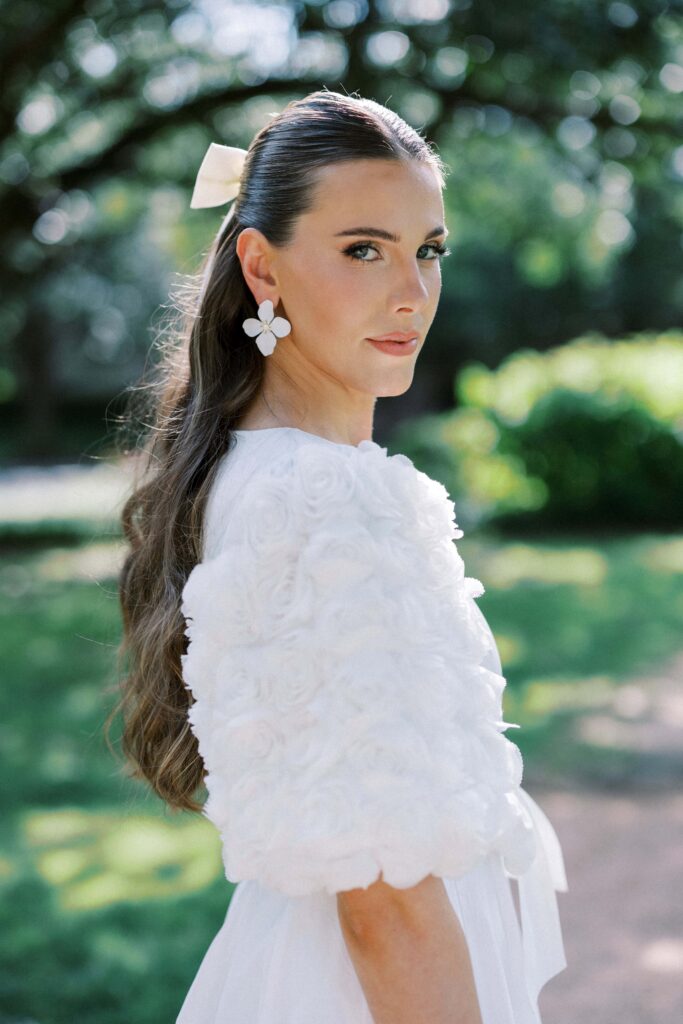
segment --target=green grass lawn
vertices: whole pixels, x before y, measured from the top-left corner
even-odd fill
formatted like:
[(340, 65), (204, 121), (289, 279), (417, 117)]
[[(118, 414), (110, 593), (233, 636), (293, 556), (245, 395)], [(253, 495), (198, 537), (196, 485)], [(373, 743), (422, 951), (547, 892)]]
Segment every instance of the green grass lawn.
[[(119, 626), (115, 574), (121, 550), (116, 543), (94, 540), (74, 546), (6, 547), (0, 563), (0, 610), (5, 708), (0, 727), (5, 769), (1, 777), (4, 828), (0, 853), (0, 960), (0, 1024), (172, 1024), (204, 951), (223, 920), (232, 888), (223, 877), (217, 835), (201, 815), (173, 815), (142, 786), (123, 777), (102, 739), (101, 725), (110, 707)], [(612, 779), (638, 761), (634, 752), (582, 743), (572, 728), (577, 719), (633, 677), (661, 664), (679, 648), (683, 609), (683, 537), (646, 535), (606, 539), (560, 538), (514, 542), (478, 535), (457, 542), (469, 575), (480, 578), (488, 591), (477, 601), (495, 632), (506, 676), (505, 718), (522, 726), (507, 733), (519, 745), (532, 778), (579, 775)]]

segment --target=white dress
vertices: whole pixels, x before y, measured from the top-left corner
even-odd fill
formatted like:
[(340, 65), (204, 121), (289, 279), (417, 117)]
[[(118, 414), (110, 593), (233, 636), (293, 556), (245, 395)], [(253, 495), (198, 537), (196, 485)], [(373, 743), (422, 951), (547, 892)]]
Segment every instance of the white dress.
[[(454, 541), (461, 536), (447, 490), (402, 455), (391, 456), (374, 441), (343, 445), (292, 427), (235, 431), (235, 444), (223, 458), (207, 501), (202, 557), (184, 586), (182, 607), (189, 644), (182, 661), (183, 678), (194, 699), (188, 716), (207, 770), (204, 814), (219, 830), (226, 878), (237, 884), (223, 924), (207, 950), (175, 1024), (373, 1024), (370, 1012), (341, 933), (335, 893), (383, 879), (398, 888), (413, 886), (430, 873), (441, 876), (467, 940), (484, 1024), (539, 1024), (538, 993), (548, 979), (567, 967), (555, 891), (568, 891), (562, 853), (555, 829), (522, 786), (522, 754), (503, 731), (516, 725), (502, 721), (504, 679), (494, 637), (475, 599), (483, 593), (481, 582), (466, 575)], [(512, 878), (519, 887), (520, 923), (511, 892)]]

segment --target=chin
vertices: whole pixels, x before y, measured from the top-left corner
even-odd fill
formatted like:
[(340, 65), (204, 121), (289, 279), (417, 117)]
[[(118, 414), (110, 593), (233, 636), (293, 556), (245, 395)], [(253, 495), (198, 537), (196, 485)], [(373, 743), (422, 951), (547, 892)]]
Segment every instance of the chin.
[(413, 372), (408, 375), (402, 375), (401, 380), (386, 381), (376, 389), (374, 393), (377, 398), (388, 397), (396, 397), (401, 395), (408, 391), (413, 381)]

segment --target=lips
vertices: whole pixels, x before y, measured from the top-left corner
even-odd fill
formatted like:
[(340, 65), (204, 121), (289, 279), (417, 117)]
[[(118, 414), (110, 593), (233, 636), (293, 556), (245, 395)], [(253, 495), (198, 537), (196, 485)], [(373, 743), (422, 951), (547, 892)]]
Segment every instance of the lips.
[(418, 332), (394, 332), (394, 333), (378, 336), (374, 336), (368, 339), (372, 341), (383, 341), (406, 342), (414, 340), (418, 337)]
[(405, 341), (367, 339), (376, 349), (390, 355), (399, 356), (403, 356), (415, 353), (417, 351), (419, 342), (417, 336), (413, 336), (412, 339)]

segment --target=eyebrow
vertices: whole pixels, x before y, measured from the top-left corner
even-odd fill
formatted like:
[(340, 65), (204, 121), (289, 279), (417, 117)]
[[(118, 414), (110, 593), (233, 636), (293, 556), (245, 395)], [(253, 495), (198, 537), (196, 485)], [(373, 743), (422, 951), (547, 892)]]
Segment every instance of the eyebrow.
[[(335, 234), (335, 237), (342, 236), (349, 236), (362, 235), (381, 239), (397, 243), (401, 241), (399, 236), (383, 229), (371, 227), (354, 227), (356, 228), (346, 229)], [(444, 226), (440, 225), (431, 230), (425, 237), (425, 241), (440, 235), (447, 235), (448, 231)]]

